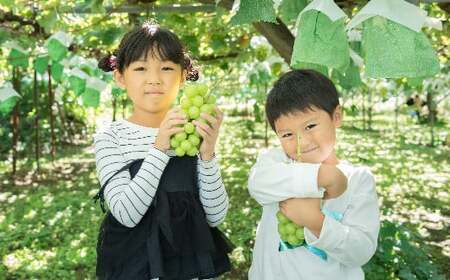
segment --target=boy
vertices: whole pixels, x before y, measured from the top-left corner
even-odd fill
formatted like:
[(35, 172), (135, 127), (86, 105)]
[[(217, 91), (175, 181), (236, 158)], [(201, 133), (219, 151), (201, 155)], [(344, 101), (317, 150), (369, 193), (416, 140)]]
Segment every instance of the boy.
[[(365, 279), (361, 266), (370, 260), (376, 250), (379, 227), (379, 210), (373, 175), (367, 168), (354, 166), (347, 162), (339, 161), (334, 150), (336, 139), (336, 128), (340, 127), (342, 120), (342, 114), (335, 86), (328, 78), (313, 70), (294, 70), (285, 74), (277, 81), (267, 97), (266, 110), (268, 121), (280, 140), (282, 149), (271, 149), (261, 153), (251, 171), (248, 183), (249, 192), (256, 201), (263, 206), (263, 213), (257, 231), (252, 263), (249, 273), (249, 280), (348, 279)], [(289, 219), (304, 228), (305, 240), (306, 244), (296, 248), (284, 250), (280, 249), (280, 238), (277, 228), (278, 223), (276, 215), (279, 210)]]

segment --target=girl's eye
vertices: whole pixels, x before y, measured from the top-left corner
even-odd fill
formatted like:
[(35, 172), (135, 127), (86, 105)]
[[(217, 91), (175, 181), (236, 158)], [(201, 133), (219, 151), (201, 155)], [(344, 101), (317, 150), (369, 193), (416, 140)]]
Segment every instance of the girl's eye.
[(287, 134), (283, 134), (282, 137), (282, 138), (286, 138), (292, 136), (292, 133), (285, 133)]
[(164, 71), (168, 71), (175, 70), (171, 67), (163, 67), (162, 70)]
[(317, 124), (311, 124), (307, 126), (306, 125), (305, 130), (309, 130), (315, 127)]
[(143, 67), (138, 67), (133, 70), (135, 71), (143, 71), (146, 69)]

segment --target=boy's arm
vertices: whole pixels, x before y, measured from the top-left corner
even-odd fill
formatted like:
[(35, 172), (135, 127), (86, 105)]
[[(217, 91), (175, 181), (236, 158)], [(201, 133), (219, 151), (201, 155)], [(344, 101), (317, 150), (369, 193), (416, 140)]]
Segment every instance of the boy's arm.
[(323, 197), (324, 191), (318, 188), (318, 175), (320, 164), (296, 163), (288, 163), (284, 161), (282, 151), (273, 149), (261, 153), (258, 157), (256, 163), (251, 170), (248, 182), (248, 187), (250, 195), (261, 205), (282, 201), (292, 197), (312, 197), (319, 198)]
[(315, 234), (305, 226), (305, 238), (307, 243), (325, 251), (328, 256), (347, 266), (361, 266), (368, 262), (375, 252), (377, 245), (377, 240), (380, 226), (378, 200), (375, 188), (375, 184), (373, 176), (368, 169), (361, 169), (356, 176), (359, 176), (359, 183), (356, 187), (352, 196), (348, 209), (344, 214), (344, 219), (340, 222), (325, 215), (319, 237), (318, 239)]

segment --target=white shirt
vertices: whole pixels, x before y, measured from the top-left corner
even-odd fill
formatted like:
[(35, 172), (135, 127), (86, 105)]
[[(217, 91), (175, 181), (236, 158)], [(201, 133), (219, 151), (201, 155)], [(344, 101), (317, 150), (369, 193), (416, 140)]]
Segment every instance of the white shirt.
[[(97, 131), (94, 137), (97, 175), (102, 185), (114, 174), (124, 166), (134, 160), (144, 158), (142, 165), (135, 177), (131, 179), (128, 170), (120, 172), (110, 180), (104, 191), (105, 201), (114, 217), (124, 226), (133, 227), (137, 225), (149, 207), (155, 195), (163, 172), (168, 163), (171, 156), (175, 156), (174, 152), (169, 150), (167, 154), (153, 147), (159, 129), (141, 126), (124, 120), (119, 120)], [(213, 227), (218, 226), (225, 218), (229, 206), (228, 197), (222, 180), (217, 158), (208, 161), (198, 160), (197, 165), (198, 181), (200, 200), (203, 206), (208, 224)]]
[(338, 280), (343, 279), (355, 280), (364, 279), (364, 274), (361, 266), (368, 262), (376, 251), (378, 234), (380, 226), (378, 200), (373, 176), (367, 168), (354, 166), (348, 163), (340, 163), (337, 167), (347, 176), (348, 182), (347, 190), (337, 198), (323, 201), (323, 208), (343, 214), (343, 219), (339, 222), (326, 215), (319, 239), (305, 227), (305, 239), (307, 244), (314, 246), (326, 252), (327, 256), (326, 261), (302, 247), (280, 252), (278, 250), (280, 238), (277, 228), (277, 221), (276, 214), (279, 210), (278, 202), (293, 197), (323, 197), (323, 189), (317, 187), (318, 171), (320, 164), (298, 163), (289, 159), (281, 149), (270, 149), (261, 153), (251, 171), (248, 183), (249, 194), (263, 207), (263, 212), (257, 231), (252, 263), (249, 273), (249, 280), (273, 280), (334, 279)]

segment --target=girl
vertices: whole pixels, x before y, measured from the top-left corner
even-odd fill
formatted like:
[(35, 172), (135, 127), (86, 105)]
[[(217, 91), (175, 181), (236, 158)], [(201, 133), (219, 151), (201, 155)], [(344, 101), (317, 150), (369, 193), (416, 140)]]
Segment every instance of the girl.
[(183, 130), (182, 125), (188, 121), (182, 111), (176, 108), (170, 109), (185, 79), (194, 81), (198, 79), (198, 72), (192, 68), (192, 64), (181, 43), (174, 33), (155, 24), (147, 23), (125, 35), (115, 56), (110, 55), (100, 60), (99, 67), (105, 71), (112, 71), (117, 85), (126, 90), (133, 104), (133, 114), (127, 119), (114, 122), (108, 127), (95, 134), (95, 149), (97, 174), (102, 187), (96, 198), (106, 202), (109, 210), (101, 226), (97, 246), (97, 276), (101, 279), (147, 280), (152, 279), (202, 279), (216, 277), (231, 269), (227, 253), (231, 251), (230, 243), (216, 227), (225, 219), (228, 207), (228, 199), (214, 151), (223, 115), (216, 107), (216, 118), (206, 114), (201, 115), (208, 123), (194, 122), (197, 131), (203, 138), (198, 157), (176, 157), (170, 146), (170, 136)]

